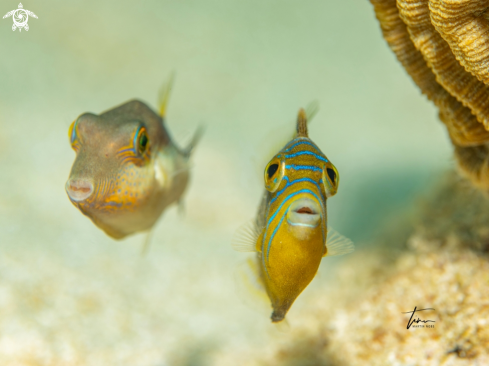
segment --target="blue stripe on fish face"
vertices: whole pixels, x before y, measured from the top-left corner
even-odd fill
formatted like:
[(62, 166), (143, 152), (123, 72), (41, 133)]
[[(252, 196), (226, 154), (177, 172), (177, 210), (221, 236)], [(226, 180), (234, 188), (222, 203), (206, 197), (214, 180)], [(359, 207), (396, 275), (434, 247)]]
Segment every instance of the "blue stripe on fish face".
[(286, 169), (303, 170), (319, 171), (323, 172), (321, 171), (324, 169), (314, 165), (296, 165), (292, 164), (290, 165), (286, 165), (285, 167)]
[(291, 154), (284, 154), (285, 158), (292, 158), (303, 155), (309, 155), (313, 156), (317, 159), (327, 163), (328, 161), (327, 159), (313, 152), (309, 151), (301, 151)]
[(140, 125), (137, 130), (135, 134), (133, 142), (133, 147), (134, 153), (136, 156), (137, 152), (137, 141), (139, 134), (140, 131), (143, 126), (141, 125)]
[[(310, 139), (301, 137), (290, 141), (281, 151), (276, 157), (282, 159), (286, 169), (280, 189), (271, 193), (271, 197), (266, 212), (266, 223), (261, 243), (262, 261), (265, 271), (268, 276), (268, 271), (267, 267), (269, 260), (270, 253), (275, 235), (281, 227), (288, 212), (294, 197), (300, 194), (305, 194), (310, 196), (320, 204), (322, 216), (321, 225), (323, 241), (325, 241), (326, 233), (326, 199), (323, 191), (322, 178), (317, 175), (324, 170), (324, 164), (329, 162), (319, 148)], [(282, 215), (278, 216), (284, 208), (286, 209)]]
[[(280, 205), (268, 221), (263, 239), (265, 241), (269, 227), (271, 223), (274, 219), (285, 203), (295, 196), (304, 193), (312, 195), (321, 205), (323, 221), (325, 217), (325, 206), (323, 201), (319, 199), (319, 197), (312, 190), (308, 189), (301, 189), (301, 190), (291, 193), (282, 201)], [(283, 219), (289, 208), (287, 208), (285, 212), (280, 221), (273, 231), (272, 235), (268, 241), (268, 243), (265, 254), (264, 262), (268, 263), (268, 259), (271, 247), (273, 237), (281, 225), (283, 221)], [(325, 238), (324, 226), (322, 227), (323, 237), (323, 243)], [(263, 254), (263, 248), (262, 251)]]
[(296, 147), (300, 145), (307, 145), (312, 147), (317, 151), (315, 152), (323, 154), (322, 153), (318, 147), (311, 141), (309, 140), (305, 140), (302, 138), (298, 138), (293, 140), (285, 146), (282, 152), (289, 152)]
[(291, 193), (287, 196), (286, 196), (272, 216), (270, 218), (267, 223), (267, 228), (281, 209), (286, 202), (291, 198), (301, 193), (309, 193), (315, 197), (320, 203), (321, 207), (325, 206), (324, 205), (324, 201), (323, 203), (316, 194), (312, 190), (308, 189), (301, 189), (301, 190)]
[(289, 181), (288, 177), (284, 177), (284, 178), (287, 182), (284, 188), (281, 190), (275, 193), (275, 195), (273, 199), (271, 199), (270, 203), (272, 203), (277, 200), (286, 189), (291, 185), (303, 182), (309, 182), (315, 185), (320, 193), (322, 201), (324, 200), (324, 196), (322, 192), (320, 184), (322, 183), (322, 178), (319, 182), (319, 183), (314, 180), (310, 178), (302, 178), (294, 180), (290, 182)]

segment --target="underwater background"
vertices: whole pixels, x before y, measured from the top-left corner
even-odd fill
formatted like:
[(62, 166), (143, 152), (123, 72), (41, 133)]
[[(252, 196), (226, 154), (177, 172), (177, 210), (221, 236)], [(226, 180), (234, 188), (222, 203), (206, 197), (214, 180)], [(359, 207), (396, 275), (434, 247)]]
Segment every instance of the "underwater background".
[[(311, 138), (337, 166), (341, 179), (338, 194), (328, 201), (329, 224), (356, 243), (357, 267), (363, 254), (376, 249), (377, 236), (407, 216), (441, 173), (453, 167), (452, 148), (434, 107), (423, 97), (384, 43), (370, 3), (355, 1), (224, 1), (42, 1), (22, 3), (39, 17), (29, 19), (30, 31), (11, 31), (11, 18), (0, 21), (0, 365), (212, 365), (271, 364), (276, 346), (290, 341), (295, 332), (279, 333), (270, 323), (269, 317), (251, 310), (236, 292), (233, 273), (246, 256), (233, 251), (230, 244), (235, 229), (255, 215), (263, 188), (262, 173), (268, 155), (284, 142), (276, 138), (282, 129), (293, 129), (297, 110), (316, 100), (321, 108), (308, 129)], [(70, 203), (64, 189), (75, 155), (68, 141), (68, 125), (83, 112), (100, 113), (135, 97), (156, 108), (157, 91), (174, 70), (177, 74), (167, 113), (167, 126), (179, 146), (185, 146), (196, 127), (201, 124), (207, 129), (193, 156), (193, 167), (183, 215), (174, 207), (166, 211), (154, 231), (148, 255), (141, 256), (144, 233), (118, 242), (108, 237)], [(319, 296), (325, 309), (340, 306), (332, 290), (348, 257), (324, 260), (317, 277), (297, 300), (287, 316), (292, 329), (302, 326)], [(1, 0), (0, 12), (6, 13), (18, 6), (16, 2)], [(292, 364), (306, 365), (302, 359)]]

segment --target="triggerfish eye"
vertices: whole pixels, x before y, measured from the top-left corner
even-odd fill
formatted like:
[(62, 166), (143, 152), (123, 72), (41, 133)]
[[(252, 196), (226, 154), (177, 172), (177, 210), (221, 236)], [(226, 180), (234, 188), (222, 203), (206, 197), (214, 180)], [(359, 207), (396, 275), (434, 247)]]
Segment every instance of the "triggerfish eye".
[(337, 172), (336, 168), (333, 164), (329, 163), (323, 171), (323, 176), (322, 178), (326, 195), (328, 198), (334, 196), (336, 193), (338, 188), (339, 182), (339, 176)]
[(285, 166), (281, 160), (278, 157), (273, 159), (268, 165), (265, 170), (265, 186), (268, 191), (273, 192), (277, 190), (281, 183), (284, 176), (285, 170)]
[(251, 266), (241, 278), (248, 284), (254, 284), (252, 292), (256, 292), (256, 287), (261, 287), (269, 301), (272, 310), (271, 321), (276, 322), (282, 321), (295, 300), (314, 278), (323, 256), (341, 255), (351, 252), (354, 247), (352, 242), (336, 233), (332, 237), (333, 231), (327, 227), (327, 199), (337, 193), (339, 175), (336, 168), (308, 136), (305, 110), (300, 110), (298, 116), (296, 134), (268, 164), (264, 173), (265, 193), (262, 199), (256, 219), (239, 230), (233, 241), (234, 249), (241, 251), (253, 251), (257, 253), (255, 262), (247, 262)]
[(274, 176), (278, 169), (279, 165), (276, 163), (274, 163), (269, 166), (267, 170), (268, 178), (269, 179), (270, 179)]

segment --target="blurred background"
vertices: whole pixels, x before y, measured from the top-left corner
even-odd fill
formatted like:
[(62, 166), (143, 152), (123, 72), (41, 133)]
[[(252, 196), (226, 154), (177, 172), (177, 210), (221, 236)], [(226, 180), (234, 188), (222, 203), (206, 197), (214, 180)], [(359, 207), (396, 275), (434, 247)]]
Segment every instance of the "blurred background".
[[(353, 240), (359, 248), (374, 244), (375, 234), (412, 208), (421, 194), (441, 172), (452, 166), (451, 145), (433, 106), (422, 96), (385, 44), (371, 6), (367, 1), (274, 0), (82, 1), (33, 0), (22, 4), (39, 18), (29, 18), (29, 31), (12, 31), (12, 18), (0, 20), (0, 365), (194, 365), (223, 364), (237, 356), (242, 361), (257, 354), (266, 354), (268, 342), (280, 342), (286, 335), (275, 332), (267, 316), (249, 309), (235, 291), (233, 272), (247, 254), (234, 252), (229, 244), (235, 229), (255, 215), (262, 189), (263, 156), (281, 143), (273, 139), (284, 129), (292, 130), (298, 109), (316, 100), (321, 108), (310, 127), (310, 136), (338, 168), (341, 178), (339, 194), (328, 201), (329, 224)], [(185, 198), (185, 215), (180, 215), (175, 207), (167, 210), (154, 231), (150, 252), (144, 258), (140, 255), (144, 234), (114, 242), (71, 205), (63, 189), (75, 156), (69, 145), (67, 133), (70, 123), (83, 112), (99, 113), (135, 97), (156, 108), (157, 92), (173, 70), (177, 73), (168, 111), (168, 129), (183, 147), (199, 124), (206, 125), (205, 135), (194, 154), (191, 184)], [(308, 299), (318, 292), (327, 292), (337, 266), (341, 266), (342, 258), (323, 261), (319, 275), (298, 299), (287, 316), (292, 327), (308, 309)], [(16, 1), (1, 0), (1, 15), (19, 7)]]

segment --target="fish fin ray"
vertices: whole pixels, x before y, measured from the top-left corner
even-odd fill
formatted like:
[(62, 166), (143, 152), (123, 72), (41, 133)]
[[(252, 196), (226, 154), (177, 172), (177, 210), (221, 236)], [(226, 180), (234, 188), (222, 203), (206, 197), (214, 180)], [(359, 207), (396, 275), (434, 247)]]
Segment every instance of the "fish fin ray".
[(339, 256), (347, 254), (352, 252), (355, 250), (355, 246), (353, 242), (348, 238), (340, 234), (335, 230), (329, 227), (328, 226), (328, 231), (326, 243), (327, 253), (323, 256)]
[(183, 153), (187, 158), (189, 158), (192, 152), (201, 139), (205, 129), (203, 125), (200, 125), (197, 129), (192, 138), (190, 142), (184, 150)]
[(319, 111), (319, 102), (316, 100), (314, 100), (308, 104), (305, 109), (307, 120), (307, 124), (309, 125), (311, 121), (316, 115)]
[(275, 329), (281, 333), (289, 333), (291, 329), (291, 328), (290, 324), (286, 318), (284, 318), (284, 319), (278, 322), (273, 322), (272, 324), (274, 325)]
[(175, 77), (175, 72), (172, 72), (168, 80), (160, 89), (158, 101), (159, 113), (161, 117), (165, 117), (167, 109), (168, 101), (172, 90)]
[(140, 253), (142, 257), (145, 257), (149, 251), (153, 230), (148, 230), (150, 231), (147, 231), (145, 238), (143, 242), (143, 245), (141, 249), (141, 253)]
[(257, 226), (255, 220), (250, 220), (237, 229), (233, 237), (231, 246), (232, 245), (233, 249), (239, 252), (256, 252), (256, 244), (260, 234), (259, 228)]
[[(306, 136), (307, 134), (307, 128), (314, 117), (315, 117), (319, 110), (319, 103), (316, 99), (307, 105), (306, 108), (300, 110), (305, 114), (301, 117), (306, 119)], [(298, 123), (296, 123), (295, 129), (293, 134), (293, 138), (294, 138), (298, 137), (299, 132), (298, 134), (297, 126), (298, 128)], [(300, 117), (301, 113), (299, 113)]]

